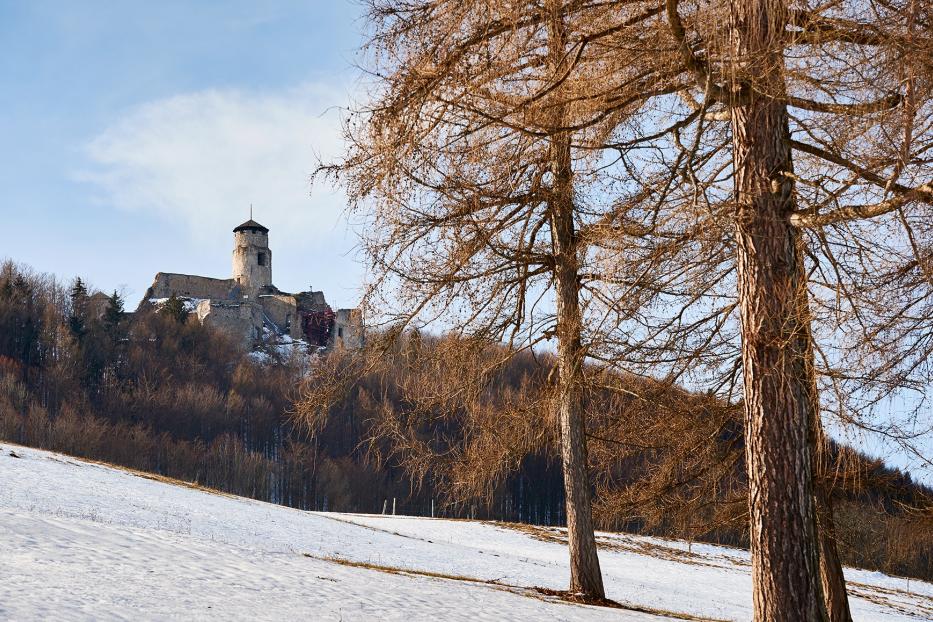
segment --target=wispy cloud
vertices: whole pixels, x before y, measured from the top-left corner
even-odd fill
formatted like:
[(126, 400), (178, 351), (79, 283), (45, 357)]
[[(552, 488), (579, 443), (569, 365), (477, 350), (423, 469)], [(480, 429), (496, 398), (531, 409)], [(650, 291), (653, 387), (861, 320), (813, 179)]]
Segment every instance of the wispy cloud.
[(236, 224), (247, 217), (250, 203), (255, 204), (256, 218), (274, 230), (278, 243), (313, 240), (330, 234), (340, 225), (344, 202), (339, 191), (317, 187), (311, 197), (309, 178), (319, 156), (325, 160), (340, 153), (339, 108), (347, 102), (347, 93), (323, 84), (308, 84), (292, 89), (261, 93), (238, 90), (205, 90), (150, 102), (131, 110), (87, 144), (89, 167), (78, 175), (80, 180), (96, 186), (102, 200), (120, 209), (144, 211), (187, 224), (194, 238), (202, 238)]

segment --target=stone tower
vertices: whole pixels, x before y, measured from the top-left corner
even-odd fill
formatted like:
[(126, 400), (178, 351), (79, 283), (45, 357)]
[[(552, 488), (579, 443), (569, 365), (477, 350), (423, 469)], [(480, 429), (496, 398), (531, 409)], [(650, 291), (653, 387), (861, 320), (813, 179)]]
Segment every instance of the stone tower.
[(235, 246), (233, 253), (233, 277), (241, 287), (244, 294), (253, 297), (262, 287), (271, 286), (272, 282), (272, 272), (271, 265), (272, 257), (268, 242), (268, 228), (250, 219), (234, 229)]

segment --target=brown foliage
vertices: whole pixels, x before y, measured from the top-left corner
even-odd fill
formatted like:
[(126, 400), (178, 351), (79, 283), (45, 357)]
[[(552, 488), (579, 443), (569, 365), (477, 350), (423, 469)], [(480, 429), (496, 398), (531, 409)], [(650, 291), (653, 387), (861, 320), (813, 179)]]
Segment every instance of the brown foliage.
[[(463, 510), (505, 520), (545, 520), (534, 508), (544, 500), (556, 501), (550, 515), (559, 525), (559, 503), (560, 483), (547, 485), (558, 459), (557, 427), (548, 402), (553, 399), (553, 355), (503, 354), (503, 346), (450, 336), (432, 337), (406, 333), (382, 342), (373, 334), (366, 351), (337, 353), (317, 363), (295, 414), (319, 433), (330, 434), (350, 413), (357, 420), (359, 439), (372, 463), (402, 467), (417, 487), (433, 492), (447, 511)], [(595, 484), (595, 520), (600, 528), (748, 546), (747, 498), (741, 406), (725, 404), (713, 396), (692, 394), (672, 385), (619, 374), (592, 366), (587, 368), (586, 415), (590, 451), (589, 469)], [(840, 548), (844, 562), (930, 578), (933, 564), (929, 549), (911, 552), (896, 547), (894, 528), (874, 529), (871, 524), (904, 525), (913, 542), (924, 543), (921, 525), (906, 508), (926, 508), (923, 490), (877, 460), (869, 460), (852, 449), (829, 442), (825, 448), (831, 478), (823, 483), (841, 505)], [(874, 538), (874, 549), (859, 551), (859, 541)]]

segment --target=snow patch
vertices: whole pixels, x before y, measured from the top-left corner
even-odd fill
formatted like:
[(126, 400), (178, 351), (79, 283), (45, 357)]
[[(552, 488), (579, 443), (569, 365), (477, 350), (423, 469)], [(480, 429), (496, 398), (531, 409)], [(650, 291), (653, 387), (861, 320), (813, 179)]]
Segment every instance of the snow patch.
[[(178, 296), (177, 298), (182, 301), (185, 311), (189, 313), (195, 312), (199, 304), (204, 301), (209, 299)], [(153, 305), (156, 309), (160, 309), (170, 298), (149, 298), (148, 302)]]

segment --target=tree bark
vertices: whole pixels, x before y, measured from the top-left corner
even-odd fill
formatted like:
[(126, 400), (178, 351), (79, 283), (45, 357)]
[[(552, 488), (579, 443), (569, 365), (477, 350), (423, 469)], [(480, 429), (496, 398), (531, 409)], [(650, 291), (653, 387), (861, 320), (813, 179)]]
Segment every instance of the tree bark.
[[(601, 599), (605, 597), (592, 520), (591, 499), (591, 487), (587, 466), (587, 448), (583, 410), (582, 378), (585, 355), (581, 340), (581, 312), (579, 302), (577, 243), (571, 202), (568, 210), (565, 193), (559, 192), (552, 203), (551, 218), (555, 255), (555, 278), (557, 294), (558, 386), (558, 413), (561, 435), (561, 454), (566, 503), (566, 517), (570, 557), (571, 579), (570, 590), (590, 598)], [(554, 151), (563, 152), (564, 147), (554, 145)]]
[[(826, 439), (820, 416), (820, 406), (816, 374), (811, 318), (807, 288), (799, 288), (799, 311), (806, 339), (804, 355), (807, 366), (807, 376), (804, 380), (808, 383), (811, 409), (810, 441), (812, 466), (814, 474), (813, 490), (817, 527), (820, 578), (827, 616), (830, 622), (852, 622), (843, 570), (837, 549), (835, 525), (831, 492), (827, 481), (828, 477)], [(798, 270), (802, 275), (805, 270), (801, 243), (798, 249)]]
[(736, 55), (737, 74), (755, 77), (755, 87), (746, 100), (732, 108), (733, 152), (735, 174), (737, 263), (745, 400), (746, 456), (748, 474), (754, 617), (758, 621), (826, 621), (819, 571), (819, 552), (814, 504), (810, 438), (813, 413), (808, 379), (807, 330), (798, 305), (806, 283), (799, 255), (798, 232), (789, 221), (795, 205), (790, 149), (787, 107), (779, 101), (784, 92), (783, 33), (788, 9), (782, 0), (733, 0), (731, 14), (733, 51)]
[(814, 485), (815, 502), (818, 528), (820, 559), (820, 574), (827, 615), (830, 622), (852, 622), (842, 565), (838, 555), (832, 499), (830, 493), (826, 488), (825, 478), (820, 477)]
[[(556, 293), (556, 329), (558, 344), (558, 386), (557, 407), (561, 436), (561, 449), (571, 574), (570, 591), (590, 599), (605, 599), (605, 594), (598, 557), (592, 518), (591, 485), (587, 465), (587, 446), (584, 421), (583, 370), (585, 350), (582, 344), (582, 315), (580, 306), (579, 269), (579, 239), (576, 231), (570, 132), (557, 130), (550, 136), (549, 161), (553, 184), (548, 202), (553, 250)], [(551, 18), (549, 22), (549, 52), (550, 68), (556, 76), (564, 59), (566, 36), (559, 4), (555, 1), (551, 6)], [(557, 104), (554, 114), (554, 128), (565, 125), (566, 107)]]

